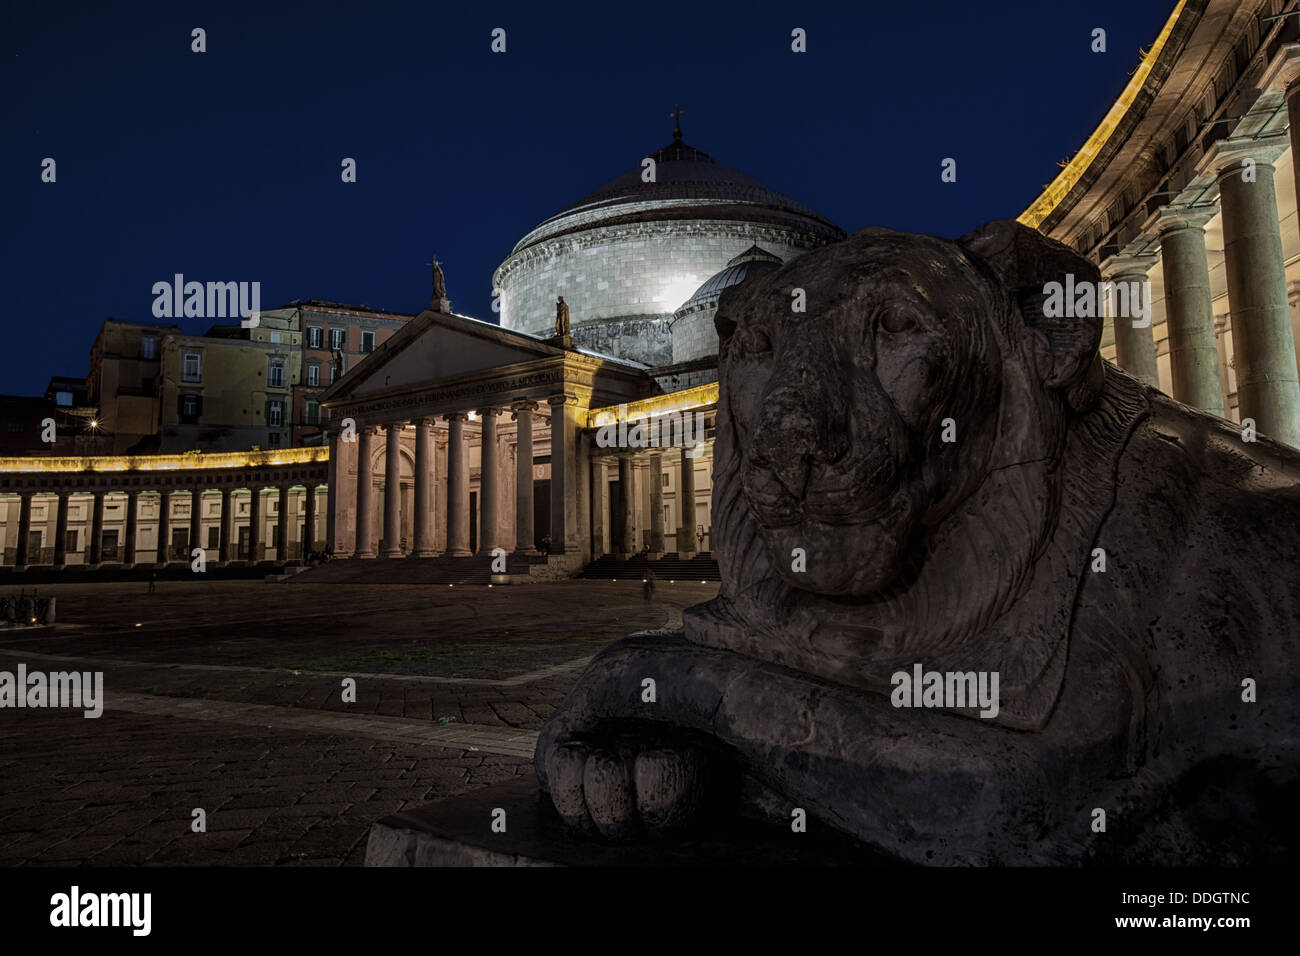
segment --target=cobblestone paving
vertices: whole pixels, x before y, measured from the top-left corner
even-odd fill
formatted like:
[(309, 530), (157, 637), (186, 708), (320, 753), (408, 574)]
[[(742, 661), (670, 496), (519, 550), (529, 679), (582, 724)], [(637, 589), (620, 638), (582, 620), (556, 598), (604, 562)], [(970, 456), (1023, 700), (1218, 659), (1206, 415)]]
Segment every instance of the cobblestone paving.
[[(534, 733), (572, 685), (591, 653), (634, 629), (680, 627), (680, 609), (716, 594), (716, 584), (661, 587), (652, 603), (632, 583), (576, 582), (508, 588), (466, 588), (444, 595), (419, 586), (317, 587), (220, 582), (162, 585), (154, 596), (133, 583), (47, 588), (59, 597), (59, 628), (52, 633), (0, 634), (0, 670), (103, 670), (105, 677), (105, 715), (89, 721), (78, 711), (0, 710), (0, 865), (359, 865), (370, 823), (390, 813), (530, 773)], [(342, 702), (342, 677), (357, 680), (356, 703)], [(190, 830), (195, 807), (207, 812), (207, 833)], [(388, 666), (306, 668), (302, 662)]]

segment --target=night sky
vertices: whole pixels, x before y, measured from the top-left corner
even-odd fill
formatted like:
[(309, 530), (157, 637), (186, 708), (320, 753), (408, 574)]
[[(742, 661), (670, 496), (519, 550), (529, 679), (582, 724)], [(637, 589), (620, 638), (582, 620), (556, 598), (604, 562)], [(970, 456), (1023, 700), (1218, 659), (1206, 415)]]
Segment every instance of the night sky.
[[(5, 301), (2, 394), (41, 394), (51, 375), (85, 376), (92, 339), (105, 317), (152, 322), (153, 284), (179, 273), (198, 281), (261, 281), (263, 309), (311, 297), (412, 313), (428, 305), (430, 252), (442, 258), (455, 311), (491, 320), (491, 273), (523, 233), (671, 141), (673, 105), (682, 104), (684, 141), (817, 211), (850, 232), (870, 225), (956, 236), (989, 219), (1019, 215), (1100, 121), (1173, 8), (1173, 0), (842, 2), (506, 4), (271, 3), (10, 4), (0, 15), (4, 119), (0, 195)], [(940, 161), (957, 159), (958, 183), (940, 183)], [(808, 53), (790, 52), (792, 28), (807, 29)], [(1089, 52), (1094, 27), (1107, 30), (1107, 54)], [(357, 183), (339, 180), (344, 156), (357, 159)], [(507, 53), (489, 52), (494, 27), (507, 30)], [(206, 29), (207, 53), (191, 53), (192, 28)], [(57, 161), (57, 183), (41, 183), (43, 158)], [(179, 319), (185, 332), (204, 332), (211, 320)]]

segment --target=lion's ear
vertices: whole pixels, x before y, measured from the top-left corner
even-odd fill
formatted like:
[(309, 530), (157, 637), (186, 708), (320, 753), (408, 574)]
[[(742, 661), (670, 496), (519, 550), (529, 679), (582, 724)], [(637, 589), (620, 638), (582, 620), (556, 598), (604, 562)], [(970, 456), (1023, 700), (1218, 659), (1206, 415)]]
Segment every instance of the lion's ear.
[(1100, 393), (1103, 371), (1099, 350), (1103, 325), (1103, 317), (1046, 316), (1044, 306), (1047, 283), (1066, 283), (1066, 274), (1073, 275), (1073, 285), (1100, 282), (1098, 267), (1063, 244), (1013, 220), (995, 220), (960, 238), (957, 243), (988, 265), (1012, 293), (1032, 342), (1027, 343), (1045, 385), (1064, 390), (1071, 407), (1080, 412), (1092, 406)]

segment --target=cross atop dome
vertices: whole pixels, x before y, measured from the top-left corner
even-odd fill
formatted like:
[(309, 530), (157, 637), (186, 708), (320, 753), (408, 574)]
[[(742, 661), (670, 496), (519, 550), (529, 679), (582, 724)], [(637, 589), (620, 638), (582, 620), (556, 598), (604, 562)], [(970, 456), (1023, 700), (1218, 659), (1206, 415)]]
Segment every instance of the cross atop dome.
[(680, 126), (680, 117), (684, 112), (679, 105), (675, 105), (675, 111), (669, 115), (675, 120), (674, 139), (675, 143), (682, 143), (682, 132)]

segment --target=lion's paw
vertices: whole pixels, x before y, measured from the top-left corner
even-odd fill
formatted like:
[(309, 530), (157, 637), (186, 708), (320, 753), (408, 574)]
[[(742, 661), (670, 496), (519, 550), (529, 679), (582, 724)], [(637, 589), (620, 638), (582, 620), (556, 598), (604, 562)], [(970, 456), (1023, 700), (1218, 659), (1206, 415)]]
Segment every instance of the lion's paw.
[(620, 842), (671, 835), (696, 821), (704, 803), (706, 756), (702, 749), (689, 742), (666, 742), (625, 735), (606, 740), (573, 739), (556, 743), (544, 757), (551, 799), (562, 819), (574, 830), (606, 840)]

